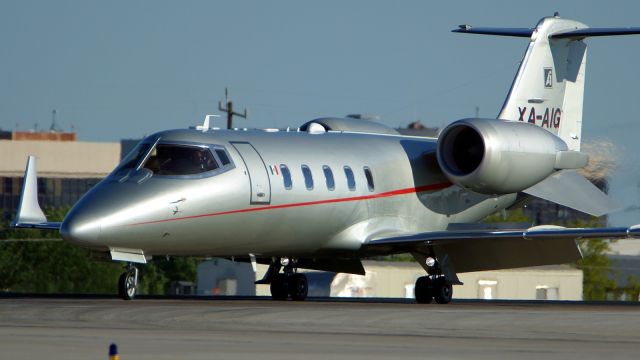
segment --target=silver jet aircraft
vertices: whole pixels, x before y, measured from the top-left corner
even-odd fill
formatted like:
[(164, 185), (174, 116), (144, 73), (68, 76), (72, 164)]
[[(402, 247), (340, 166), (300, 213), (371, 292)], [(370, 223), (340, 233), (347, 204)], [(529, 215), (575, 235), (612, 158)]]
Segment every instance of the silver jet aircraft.
[(418, 303), (448, 303), (452, 298), (452, 285), (461, 284), (456, 273), (572, 262), (581, 257), (575, 239), (595, 237), (615, 238), (639, 236), (640, 227), (577, 229), (548, 226), (498, 231), (469, 226), (532, 195), (597, 216), (614, 210), (615, 206), (605, 195), (576, 171), (586, 165), (589, 157), (580, 152), (583, 93), (586, 57), (586, 37), (640, 34), (640, 28), (594, 28), (555, 16), (542, 18), (534, 28), (475, 28), (464, 24), (453, 32), (523, 37), (529, 40), (525, 55), (497, 119), (468, 118), (455, 121), (445, 128), (437, 139), (399, 135), (395, 130), (368, 120), (324, 118), (308, 122), (295, 131), (209, 129), (208, 122), (197, 128), (162, 131), (144, 138), (113, 172), (83, 196), (60, 223), (49, 223), (37, 203), (36, 158), (28, 158), (21, 200), (13, 227), (58, 229), (64, 240), (128, 265), (119, 282), (119, 293), (124, 300), (135, 297), (139, 274), (134, 264), (143, 264), (153, 256), (217, 256), (270, 264), (265, 277), (256, 283), (269, 284), (273, 298), (303, 300), (307, 295), (307, 279), (297, 268), (364, 274), (361, 258), (398, 253), (411, 253), (427, 273), (415, 283), (415, 296)]

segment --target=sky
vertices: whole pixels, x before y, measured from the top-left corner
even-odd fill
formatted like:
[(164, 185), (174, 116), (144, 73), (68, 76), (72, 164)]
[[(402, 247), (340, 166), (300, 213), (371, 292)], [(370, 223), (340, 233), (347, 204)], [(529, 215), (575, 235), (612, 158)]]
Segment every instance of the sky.
[[(249, 119), (235, 119), (238, 127), (295, 127), (317, 117), (362, 113), (378, 115), (381, 122), (397, 128), (417, 119), (426, 125), (441, 127), (459, 118), (474, 116), (477, 108), (481, 117), (495, 117), (506, 95), (528, 42), (524, 39), (457, 34), (449, 32), (459, 24), (482, 26), (533, 27), (539, 19), (558, 11), (562, 17), (577, 20), (594, 27), (621, 26), (640, 26), (640, 2), (636, 1), (348, 1), (242, 1), (79, 1), (0, 0), (0, 129), (11, 130), (49, 129), (52, 110), (57, 110), (57, 125), (66, 130), (76, 130), (81, 141), (118, 141), (124, 138), (138, 138), (166, 128), (183, 128), (201, 123), (206, 114), (218, 114), (217, 105), (227, 87), (237, 110), (248, 109)], [(637, 143), (640, 128), (636, 114), (640, 50), (640, 36), (587, 39), (589, 48), (583, 118), (583, 141), (612, 141), (616, 150), (617, 167), (611, 178), (611, 194), (626, 210), (611, 216), (613, 226), (640, 223), (640, 166)], [(213, 125), (225, 127), (221, 119)]]

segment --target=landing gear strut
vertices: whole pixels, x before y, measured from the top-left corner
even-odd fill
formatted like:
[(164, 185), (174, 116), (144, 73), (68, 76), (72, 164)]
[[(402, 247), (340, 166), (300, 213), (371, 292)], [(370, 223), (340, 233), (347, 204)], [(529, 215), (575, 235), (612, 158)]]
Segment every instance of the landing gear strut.
[[(306, 299), (308, 292), (308, 282), (307, 278), (304, 274), (296, 273), (295, 261), (287, 259), (276, 261), (274, 260), (271, 264), (264, 280), (260, 281), (261, 283), (270, 282), (270, 289), (273, 300), (286, 300), (289, 298), (296, 301), (302, 301)], [(283, 273), (279, 273), (280, 266), (284, 266)]]
[(138, 275), (138, 269), (134, 266), (128, 263), (127, 267), (127, 271), (121, 274), (118, 284), (118, 292), (120, 297), (124, 300), (132, 300), (135, 296), (137, 291)]

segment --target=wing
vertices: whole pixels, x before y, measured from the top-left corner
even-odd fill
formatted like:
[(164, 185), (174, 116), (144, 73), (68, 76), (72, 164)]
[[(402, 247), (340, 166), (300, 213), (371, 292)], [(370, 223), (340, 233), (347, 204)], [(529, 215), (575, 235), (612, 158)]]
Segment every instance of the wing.
[(515, 241), (549, 239), (570, 239), (574, 240), (578, 239), (599, 238), (615, 239), (622, 238), (635, 238), (640, 237), (640, 224), (630, 227), (594, 228), (566, 228), (558, 226), (538, 226), (526, 229), (492, 230), (474, 230), (440, 231), (419, 233), (372, 239), (365, 246), (400, 246), (423, 245), (436, 245), (448, 243), (483, 240), (508, 240)]
[(613, 239), (628, 238), (640, 238), (640, 224), (632, 227), (600, 228), (566, 228), (555, 226), (541, 226), (524, 229), (494, 230), (458, 230), (429, 232), (401, 235), (383, 236), (372, 239), (363, 245), (362, 249), (364, 256), (372, 256), (406, 252), (414, 254), (431, 254), (441, 258), (447, 257), (454, 266), (456, 272), (480, 271), (568, 263), (581, 259), (581, 253), (574, 240), (580, 239), (599, 238)]
[(63, 223), (59, 222), (41, 222), (39, 223), (12, 223), (11, 226), (12, 228), (21, 229), (33, 229), (54, 230), (60, 230), (61, 224)]

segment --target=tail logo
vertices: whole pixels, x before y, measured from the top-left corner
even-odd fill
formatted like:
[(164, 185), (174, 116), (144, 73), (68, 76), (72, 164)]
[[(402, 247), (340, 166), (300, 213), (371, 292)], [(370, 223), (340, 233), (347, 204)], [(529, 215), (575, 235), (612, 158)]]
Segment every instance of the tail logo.
[(552, 88), (552, 68), (544, 68), (544, 87), (547, 88)]

